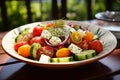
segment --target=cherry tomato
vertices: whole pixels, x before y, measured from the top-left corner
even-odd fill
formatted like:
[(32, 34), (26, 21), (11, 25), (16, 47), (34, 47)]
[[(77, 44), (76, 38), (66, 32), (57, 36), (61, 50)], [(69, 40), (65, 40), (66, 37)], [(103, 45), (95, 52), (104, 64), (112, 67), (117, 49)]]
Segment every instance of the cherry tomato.
[(29, 43), (25, 41), (21, 41), (17, 43), (14, 45), (14, 50), (17, 51), (18, 51), (18, 48), (23, 45), (28, 44)]
[(45, 45), (44, 38), (36, 36), (37, 37), (33, 37), (29, 42), (30, 46), (31, 45), (34, 43), (40, 43), (43, 47)]
[(89, 49), (93, 49), (94, 50), (98, 53), (101, 53), (99, 52), (103, 51), (103, 47), (102, 43), (98, 40), (95, 40), (89, 43)]
[(70, 35), (70, 38), (72, 42), (76, 44), (80, 44), (82, 40), (82, 36), (79, 32), (75, 31), (76, 32), (72, 32)]
[(57, 57), (68, 57), (70, 54), (70, 50), (67, 48), (62, 48), (58, 50), (57, 49), (56, 56)]
[(50, 22), (48, 23), (47, 23), (46, 27), (50, 27), (54, 26), (54, 24)]
[(84, 35), (84, 40), (91, 41), (94, 39), (94, 34), (88, 31), (87, 30), (85, 37)]
[(29, 57), (30, 55), (30, 48), (31, 46), (27, 44), (23, 45), (18, 48), (18, 54), (24, 57)]
[(36, 36), (40, 36), (43, 30), (43, 28), (39, 26), (35, 26), (37, 27), (34, 27), (33, 31), (33, 35)]

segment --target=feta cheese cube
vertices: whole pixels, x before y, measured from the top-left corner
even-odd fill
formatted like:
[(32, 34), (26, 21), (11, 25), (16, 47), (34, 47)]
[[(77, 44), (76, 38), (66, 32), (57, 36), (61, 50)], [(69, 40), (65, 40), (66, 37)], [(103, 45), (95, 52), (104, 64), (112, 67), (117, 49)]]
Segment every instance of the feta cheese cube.
[(77, 31), (73, 28), (67, 25), (65, 26), (65, 30), (70, 32), (74, 32)]
[(71, 52), (75, 54), (78, 54), (83, 50), (74, 44), (72, 42), (68, 48)]
[(74, 28), (70, 28), (70, 32), (75, 32), (76, 30)]
[(46, 55), (42, 54), (39, 60), (39, 62), (47, 63), (50, 62), (50, 57)]
[(50, 39), (52, 35), (51, 34), (48, 30), (43, 30), (41, 34), (41, 38), (42, 37), (46, 39)]
[(51, 44), (55, 46), (61, 43), (61, 39), (58, 37), (54, 36), (53, 35), (49, 41)]
[(80, 29), (76, 30), (82, 35), (83, 38), (85, 35), (85, 31), (84, 31)]

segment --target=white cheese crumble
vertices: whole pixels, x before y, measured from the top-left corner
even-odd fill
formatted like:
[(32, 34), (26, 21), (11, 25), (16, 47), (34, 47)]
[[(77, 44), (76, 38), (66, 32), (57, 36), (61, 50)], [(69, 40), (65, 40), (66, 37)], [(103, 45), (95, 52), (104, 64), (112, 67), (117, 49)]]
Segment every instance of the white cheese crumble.
[(67, 25), (65, 27), (66, 31), (73, 32), (77, 31), (73, 28)]
[(85, 35), (85, 31), (84, 31), (81, 29), (76, 30), (82, 35), (83, 38)]
[(39, 60), (39, 62), (47, 63), (50, 62), (50, 57), (46, 55), (42, 54)]
[(41, 34), (41, 38), (42, 37), (46, 39), (50, 39), (52, 35), (51, 34), (48, 30), (43, 30)]
[(70, 32), (75, 32), (76, 30), (74, 28), (70, 28)]
[(68, 48), (71, 52), (75, 54), (79, 54), (82, 50), (82, 49), (75, 45), (76, 44), (71, 43)]
[(61, 39), (58, 37), (54, 36), (53, 35), (49, 41), (51, 44), (55, 46), (61, 43)]

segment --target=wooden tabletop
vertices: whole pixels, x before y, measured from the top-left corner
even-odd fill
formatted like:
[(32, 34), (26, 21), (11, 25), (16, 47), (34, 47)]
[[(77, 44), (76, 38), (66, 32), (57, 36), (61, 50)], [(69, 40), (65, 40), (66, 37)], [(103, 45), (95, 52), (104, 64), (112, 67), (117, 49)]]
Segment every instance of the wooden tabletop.
[(81, 80), (94, 80), (92, 79), (99, 80), (119, 80), (120, 78), (120, 41), (118, 38), (118, 44), (116, 48), (111, 54), (104, 58), (96, 62), (82, 66), (77, 67), (70, 69), (55, 70), (47, 69), (30, 65), (22, 62), (20, 62), (12, 58), (5, 53), (1, 47), (1, 41), (3, 37), (7, 32), (0, 32), (0, 80), (7, 80), (5, 79), (12, 80), (35, 80), (42, 79), (46, 80), (51, 79), (60, 79), (65, 80), (63, 79)]
[[(7, 32), (8, 31), (4, 32), (0, 32), (0, 33), (0, 64), (6, 63), (5, 62), (11, 57), (7, 55), (2, 48), (2, 44), (1, 43), (2, 43), (2, 39)], [(0, 71), (2, 67), (0, 65)]]

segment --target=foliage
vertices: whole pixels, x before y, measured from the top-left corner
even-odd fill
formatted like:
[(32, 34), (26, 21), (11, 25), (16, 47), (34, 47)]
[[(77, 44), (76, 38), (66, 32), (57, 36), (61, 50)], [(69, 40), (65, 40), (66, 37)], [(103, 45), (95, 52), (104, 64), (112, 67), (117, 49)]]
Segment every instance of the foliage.
[[(27, 14), (26, 14), (27, 12), (25, 2), (22, 0), (16, 1), (18, 0), (13, 0), (9, 1), (6, 1), (7, 10), (8, 18), (9, 25), (9, 29), (14, 29), (12, 28), (18, 27), (22, 25), (27, 24)], [(40, 1), (41, 0), (31, 0), (31, 8), (32, 16), (31, 14), (32, 18), (32, 22), (43, 21), (47, 20), (51, 20), (52, 19), (51, 14), (51, 1), (53, 0), (42, 0), (42, 4)], [(87, 20), (87, 6), (86, 1), (88, 0), (67, 0), (67, 19), (72, 20)], [(92, 0), (92, 11), (93, 17), (94, 19), (94, 15), (98, 12), (105, 11), (105, 0)], [(120, 1), (119, 0), (115, 0), (112, 7), (114, 11), (115, 10), (120, 10), (119, 3), (120, 5)], [(58, 6), (60, 12), (61, 3), (60, 5), (60, 0), (58, 0)], [(1, 27), (2, 25), (2, 21), (1, 16), (0, 17), (0, 25)], [(2, 30), (2, 29), (0, 26), (0, 30), (1, 32)], [(1, 8), (0, 10), (0, 15), (1, 15)]]
[(86, 4), (83, 0), (79, 0), (73, 1), (75, 0), (70, 0), (69, 2), (68, 0), (67, 9), (68, 7), (67, 18), (70, 19), (79, 20), (83, 20), (87, 19), (87, 12), (86, 7), (87, 9)]

